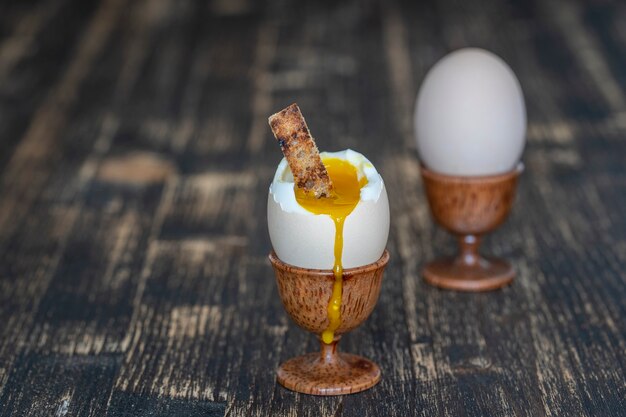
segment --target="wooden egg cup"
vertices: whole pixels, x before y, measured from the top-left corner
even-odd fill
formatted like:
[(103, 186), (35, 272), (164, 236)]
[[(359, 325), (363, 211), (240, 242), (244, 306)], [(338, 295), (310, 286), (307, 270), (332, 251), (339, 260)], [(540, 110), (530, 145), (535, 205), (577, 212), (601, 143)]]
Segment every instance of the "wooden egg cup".
[(427, 283), (442, 288), (463, 291), (487, 291), (500, 288), (511, 283), (516, 273), (507, 261), (490, 257), (482, 257), (478, 252), (481, 236), (494, 230), (504, 222), (513, 204), (518, 177), (523, 171), (523, 164), (519, 163), (512, 171), (499, 175), (475, 177), (451, 176), (433, 172), (422, 165), (421, 170), (425, 191), (432, 214), (436, 222), (458, 238), (460, 248), (460, 252), (456, 257), (436, 260), (427, 264), (423, 271), (424, 278)]
[(384, 270), (389, 260), (389, 254), (386, 250), (377, 262), (360, 267), (343, 270), (343, 288), (341, 310), (341, 324), (335, 332), (335, 338), (331, 344), (322, 343), (320, 335), (328, 326), (327, 308), (335, 279), (332, 270), (305, 269), (284, 263), (273, 252), (268, 256), (274, 269), (280, 296), (286, 311), (296, 324), (308, 331), (316, 334), (320, 338), (321, 352), (305, 354), (288, 360), (279, 367), (277, 373), (277, 381), (288, 389), (302, 393), (317, 395), (339, 395), (359, 392), (370, 388), (378, 383), (381, 377), (380, 368), (373, 362), (361, 356), (337, 352), (337, 344), (342, 334), (349, 332), (364, 322), (373, 310), (379, 295)]

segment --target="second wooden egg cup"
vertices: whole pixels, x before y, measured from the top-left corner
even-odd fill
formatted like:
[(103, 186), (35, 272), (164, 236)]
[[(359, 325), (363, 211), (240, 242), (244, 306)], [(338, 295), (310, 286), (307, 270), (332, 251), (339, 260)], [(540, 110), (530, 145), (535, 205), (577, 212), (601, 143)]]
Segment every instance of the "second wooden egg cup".
[[(381, 370), (374, 362), (356, 355), (337, 352), (337, 344), (341, 335), (352, 330), (364, 322), (373, 310), (379, 295), (384, 270), (389, 260), (389, 254), (386, 250), (377, 262), (356, 268), (344, 269), (343, 274), (343, 290), (341, 308), (341, 324), (335, 332), (335, 338), (331, 344), (323, 343), (320, 337), (321, 352), (310, 353), (290, 359), (281, 365), (277, 372), (277, 380), (283, 386), (294, 391), (316, 395), (337, 395), (355, 393), (368, 389), (377, 384), (381, 377)], [(274, 269), (280, 297), (287, 313), (302, 328), (319, 336), (328, 327), (327, 309), (335, 278), (332, 270), (322, 270), (301, 268), (284, 263), (273, 252), (268, 256)]]
[(515, 273), (508, 261), (495, 258), (481, 256), (478, 252), (481, 236), (494, 230), (503, 223), (510, 211), (514, 200), (518, 177), (523, 171), (523, 164), (519, 163), (512, 171), (499, 175), (475, 177), (452, 176), (436, 173), (422, 166), (421, 171), (425, 190), (432, 214), (436, 222), (458, 238), (460, 248), (460, 252), (456, 257), (436, 260), (427, 264), (423, 271), (425, 282), (441, 288), (464, 291), (486, 291), (496, 289), (512, 283)]

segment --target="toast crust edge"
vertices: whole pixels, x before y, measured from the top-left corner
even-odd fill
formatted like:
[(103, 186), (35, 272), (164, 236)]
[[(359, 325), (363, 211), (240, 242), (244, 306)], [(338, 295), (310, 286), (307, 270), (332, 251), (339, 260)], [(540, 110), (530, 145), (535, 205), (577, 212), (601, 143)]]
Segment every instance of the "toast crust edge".
[(296, 186), (312, 194), (317, 198), (332, 196), (332, 183), (320, 156), (319, 151), (297, 104), (294, 103), (269, 117), (268, 122), (293, 174)]

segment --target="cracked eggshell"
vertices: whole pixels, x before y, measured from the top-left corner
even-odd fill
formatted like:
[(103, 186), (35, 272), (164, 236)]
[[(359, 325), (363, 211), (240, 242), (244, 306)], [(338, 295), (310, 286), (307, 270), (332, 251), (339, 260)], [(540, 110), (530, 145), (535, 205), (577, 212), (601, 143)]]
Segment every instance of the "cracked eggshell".
[[(332, 270), (334, 259), (335, 225), (328, 215), (317, 215), (307, 211), (296, 202), (295, 198), (293, 178), (284, 158), (278, 167), (268, 197), (268, 228), (273, 248), (279, 258), (285, 263), (304, 268)], [(370, 162), (359, 153), (349, 150), (335, 153), (322, 153), (322, 157), (335, 157), (348, 160), (356, 167), (359, 174), (368, 177), (368, 184), (361, 189), (361, 199), (351, 214), (347, 216), (344, 226), (342, 264), (345, 269), (366, 265), (375, 262), (382, 256), (387, 242), (390, 220), (388, 199), (383, 180)]]

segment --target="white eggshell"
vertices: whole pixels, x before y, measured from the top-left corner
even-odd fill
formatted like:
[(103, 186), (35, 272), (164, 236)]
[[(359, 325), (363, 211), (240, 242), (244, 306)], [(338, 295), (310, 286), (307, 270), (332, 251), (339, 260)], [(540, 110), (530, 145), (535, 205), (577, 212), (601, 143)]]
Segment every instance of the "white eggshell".
[[(304, 268), (319, 269), (332, 269), (334, 264), (335, 224), (329, 216), (313, 214), (298, 204), (295, 197), (293, 179), (286, 160), (282, 160), (277, 169), (268, 197), (268, 229), (273, 248), (279, 258), (285, 263)], [(360, 176), (364, 175), (369, 181), (361, 190), (361, 200), (345, 220), (343, 234), (343, 243), (342, 264), (345, 269), (366, 265), (377, 261), (383, 254), (388, 237), (390, 221), (388, 198), (383, 180), (369, 160), (359, 153), (349, 150), (331, 153), (323, 152), (322, 156), (334, 157), (350, 161), (357, 169)]]
[(521, 156), (525, 142), (526, 124), (526, 111), (521, 87), (513, 71), (502, 59), (490, 52), (476, 48), (466, 48), (451, 53), (443, 58), (428, 72), (417, 97), (414, 121), (418, 152), (423, 163), (432, 170), (443, 174), (469, 176), (491, 175), (511, 171)]
[[(335, 224), (329, 216), (288, 212), (282, 210), (280, 205), (270, 195), (268, 199), (268, 228), (273, 248), (277, 255), (283, 262), (303, 268), (322, 269), (332, 269), (334, 264)], [(345, 220), (342, 262), (344, 269), (365, 265), (375, 262), (381, 257), (386, 245), (389, 229), (389, 207), (386, 191), (384, 186), (378, 201), (361, 201), (350, 215)]]

